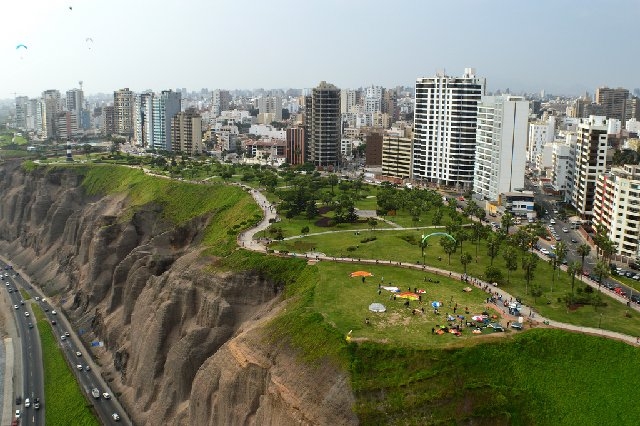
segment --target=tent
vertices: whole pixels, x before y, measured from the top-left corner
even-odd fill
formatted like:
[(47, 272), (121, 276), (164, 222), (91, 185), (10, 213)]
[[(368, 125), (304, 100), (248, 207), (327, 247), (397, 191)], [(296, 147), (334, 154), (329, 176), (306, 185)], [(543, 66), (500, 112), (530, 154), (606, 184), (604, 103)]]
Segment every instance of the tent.
[(369, 310), (373, 312), (384, 312), (386, 311), (386, 307), (380, 303), (371, 303), (369, 306)]
[(373, 274), (369, 272), (365, 271), (355, 271), (350, 274), (350, 277), (368, 277), (373, 276)]

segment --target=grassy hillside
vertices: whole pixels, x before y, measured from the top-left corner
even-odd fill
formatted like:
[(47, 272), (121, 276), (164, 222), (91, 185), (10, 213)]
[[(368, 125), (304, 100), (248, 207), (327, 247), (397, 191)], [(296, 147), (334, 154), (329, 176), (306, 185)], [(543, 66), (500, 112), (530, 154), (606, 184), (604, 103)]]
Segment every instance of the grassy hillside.
[(238, 187), (220, 184), (208, 185), (201, 185), (149, 176), (139, 169), (109, 165), (78, 168), (85, 176), (82, 184), (89, 194), (104, 194), (127, 193), (130, 204), (130, 215), (139, 207), (151, 203), (162, 205), (164, 217), (176, 224), (182, 224), (194, 218), (204, 215), (212, 216), (203, 241), (210, 249), (210, 254), (223, 255), (230, 253), (236, 246), (236, 235), (243, 229), (251, 227), (261, 216), (260, 210), (250, 195)]

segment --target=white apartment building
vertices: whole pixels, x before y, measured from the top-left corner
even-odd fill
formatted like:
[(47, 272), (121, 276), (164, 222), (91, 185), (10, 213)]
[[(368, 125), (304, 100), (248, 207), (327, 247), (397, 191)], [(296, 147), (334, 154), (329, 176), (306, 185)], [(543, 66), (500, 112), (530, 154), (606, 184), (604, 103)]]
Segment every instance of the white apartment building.
[(416, 91), (414, 121), (415, 130), (413, 143), (412, 170), (412, 178), (461, 189), (470, 189), (473, 184), (476, 138), (477, 105), (485, 91), (485, 80), (477, 77), (473, 68), (466, 68), (462, 77), (451, 77), (439, 72), (435, 77), (419, 78), (416, 83)]
[(379, 86), (370, 86), (365, 89), (364, 98), (364, 112), (367, 113), (372, 114), (376, 112), (380, 112), (382, 108), (382, 104), (383, 88)]
[(640, 227), (640, 166), (634, 165), (624, 165), (626, 166), (612, 168), (609, 173), (599, 175), (596, 184), (593, 211), (593, 222), (599, 229), (603, 229), (606, 234), (615, 245), (617, 254), (628, 257), (635, 261), (640, 257), (639, 231)]
[(572, 176), (575, 163), (574, 159), (571, 155), (572, 147), (574, 152), (577, 138), (577, 133), (566, 133), (564, 141), (557, 141), (552, 144), (552, 152), (551, 183), (555, 191), (558, 191), (566, 195), (568, 192), (570, 176)]
[(582, 119), (578, 127), (575, 155), (575, 165), (571, 198), (571, 203), (578, 211), (579, 215), (585, 218), (590, 218), (593, 213), (593, 207), (597, 177), (606, 172), (606, 158), (608, 141), (607, 130), (607, 119), (603, 116), (589, 116), (589, 119)]
[(286, 130), (279, 130), (270, 125), (260, 124), (255, 124), (250, 126), (249, 133), (250, 134), (256, 135), (264, 138), (268, 138), (286, 140)]
[(528, 124), (529, 102), (522, 97), (506, 96), (483, 96), (478, 105), (476, 150), (475, 157), (475, 169), (473, 185), (474, 192), (481, 195), (484, 200), (497, 201), (501, 193), (513, 192), (516, 188), (524, 188), (525, 160)]
[(529, 128), (528, 142), (526, 152), (526, 160), (532, 163), (535, 163), (537, 155), (541, 152), (542, 148), (545, 144), (553, 142), (555, 135), (555, 128), (556, 122), (554, 116), (550, 116), (546, 122), (541, 121), (530, 123)]
[(351, 113), (354, 106), (356, 106), (356, 91), (353, 89), (341, 89), (341, 114)]

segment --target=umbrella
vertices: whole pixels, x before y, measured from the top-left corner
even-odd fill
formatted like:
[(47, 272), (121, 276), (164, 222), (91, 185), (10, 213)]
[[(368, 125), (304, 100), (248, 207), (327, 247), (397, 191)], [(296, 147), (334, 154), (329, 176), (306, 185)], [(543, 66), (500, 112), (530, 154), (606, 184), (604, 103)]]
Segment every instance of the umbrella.
[(373, 274), (369, 272), (365, 271), (355, 271), (350, 274), (350, 277), (368, 277), (373, 276)]
[(373, 312), (384, 312), (386, 311), (386, 307), (380, 303), (371, 303), (369, 306), (369, 310)]
[(438, 308), (443, 305), (441, 303), (437, 301), (433, 301), (431, 304), (432, 307), (434, 308)]

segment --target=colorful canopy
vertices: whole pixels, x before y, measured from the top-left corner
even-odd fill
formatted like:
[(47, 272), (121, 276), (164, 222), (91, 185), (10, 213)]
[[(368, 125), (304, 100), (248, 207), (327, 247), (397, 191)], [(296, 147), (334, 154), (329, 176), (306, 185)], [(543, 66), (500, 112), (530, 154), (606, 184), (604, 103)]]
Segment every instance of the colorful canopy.
[(355, 271), (350, 274), (350, 277), (368, 277), (373, 276), (373, 274), (369, 272), (365, 271)]

